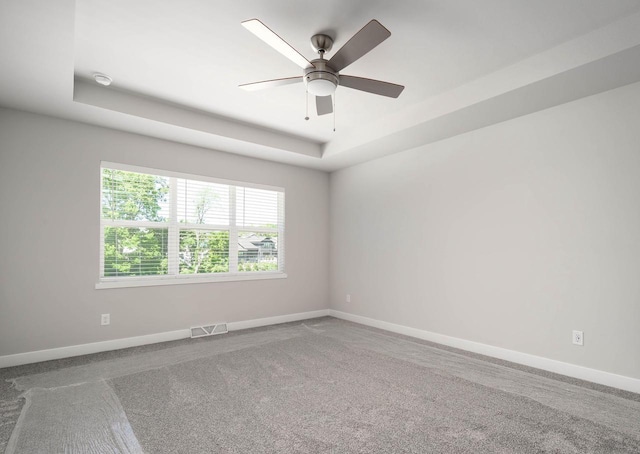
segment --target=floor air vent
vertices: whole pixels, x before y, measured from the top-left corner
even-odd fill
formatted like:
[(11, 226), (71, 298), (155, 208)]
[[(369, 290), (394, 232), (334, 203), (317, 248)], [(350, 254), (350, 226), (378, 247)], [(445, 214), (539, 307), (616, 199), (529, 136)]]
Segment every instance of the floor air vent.
[(191, 338), (195, 338), (214, 335), (219, 334), (223, 334), (228, 332), (227, 323), (219, 323), (217, 324), (213, 324), (194, 327), (190, 327), (191, 333)]

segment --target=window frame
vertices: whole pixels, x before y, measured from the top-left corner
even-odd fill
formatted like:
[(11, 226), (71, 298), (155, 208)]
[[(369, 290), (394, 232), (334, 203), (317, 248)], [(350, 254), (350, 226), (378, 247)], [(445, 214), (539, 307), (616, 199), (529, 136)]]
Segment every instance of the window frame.
[[(94, 286), (98, 289), (221, 282), (286, 278), (285, 265), (285, 189), (280, 187), (218, 178), (106, 161), (101, 161), (99, 171), (100, 194), (99, 203), (99, 268), (98, 281)], [(103, 168), (165, 177), (169, 179), (169, 217), (167, 222), (118, 220), (105, 219), (102, 214), (103, 188)], [(168, 230), (168, 274), (158, 275), (104, 277), (104, 237), (105, 227), (131, 227), (162, 228)], [(177, 178), (226, 185), (229, 189), (229, 224), (199, 224), (178, 222), (177, 209)], [(194, 274), (179, 274), (179, 238), (181, 230), (222, 231), (229, 231), (229, 272)], [(236, 188), (246, 188), (273, 191), (277, 192), (278, 225), (274, 228), (265, 228), (250, 226), (238, 226), (236, 222)], [(267, 234), (276, 234), (278, 239), (277, 255), (278, 269), (271, 271), (238, 271), (238, 243), (239, 233), (248, 231)]]

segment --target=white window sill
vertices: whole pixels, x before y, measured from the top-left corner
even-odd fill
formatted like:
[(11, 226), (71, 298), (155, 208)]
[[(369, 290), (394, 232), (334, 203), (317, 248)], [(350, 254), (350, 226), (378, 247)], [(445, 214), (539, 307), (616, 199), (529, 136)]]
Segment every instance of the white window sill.
[(244, 273), (217, 275), (209, 275), (202, 277), (184, 276), (186, 275), (139, 278), (106, 278), (101, 280), (95, 284), (95, 288), (100, 290), (105, 289), (154, 286), (190, 284), (238, 281), (277, 279), (287, 278), (287, 274), (283, 272), (242, 272)]

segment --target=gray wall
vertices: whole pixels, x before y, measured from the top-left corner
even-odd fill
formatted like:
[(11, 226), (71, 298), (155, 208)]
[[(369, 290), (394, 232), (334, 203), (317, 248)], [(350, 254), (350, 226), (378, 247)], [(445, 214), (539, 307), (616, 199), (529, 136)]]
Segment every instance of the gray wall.
[[(327, 308), (329, 302), (334, 309), (615, 373), (640, 378), (640, 117), (640, 84), (635, 84), (420, 148), (340, 171), (329, 176), (325, 173), (232, 155), (27, 113), (0, 109), (0, 252), (0, 355), (183, 329), (199, 322), (244, 320)], [(287, 279), (95, 290), (98, 272), (99, 200), (99, 160), (119, 162), (286, 187), (287, 196)], [(585, 331), (585, 347), (575, 347), (570, 341), (572, 328)], [(112, 325), (98, 326), (100, 313), (111, 313)], [(345, 303), (345, 293), (352, 294), (352, 303)]]
[[(640, 378), (640, 84), (635, 84), (443, 141), (333, 173), (331, 177), (330, 235), (331, 239), (331, 308), (342, 311), (632, 377)], [(585, 344), (582, 348), (571, 344), (572, 329), (584, 330)], [(345, 303), (345, 294), (351, 293), (352, 303)]]
[[(329, 177), (326, 173), (212, 151), (28, 113), (0, 109), (0, 252), (0, 356), (10, 354), (183, 329), (195, 324), (222, 321), (231, 322), (328, 308), (328, 216)], [(93, 287), (98, 280), (99, 200), (99, 167), (102, 160), (278, 186), (286, 189), (287, 279), (98, 290)], [(100, 327), (100, 313), (111, 313), (111, 326)]]

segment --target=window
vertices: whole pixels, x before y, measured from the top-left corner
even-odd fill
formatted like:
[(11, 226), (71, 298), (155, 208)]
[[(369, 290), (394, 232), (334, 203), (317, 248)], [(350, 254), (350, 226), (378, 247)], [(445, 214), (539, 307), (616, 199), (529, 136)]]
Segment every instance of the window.
[(284, 273), (284, 189), (270, 187), (103, 162), (101, 168), (100, 273), (99, 288), (147, 285), (286, 277)]

